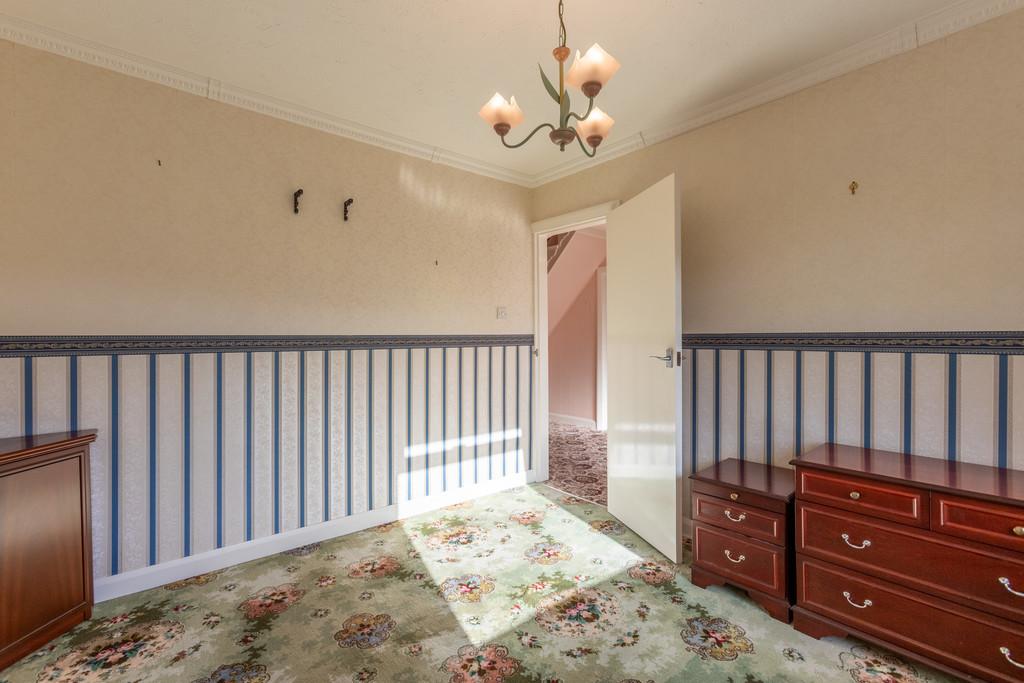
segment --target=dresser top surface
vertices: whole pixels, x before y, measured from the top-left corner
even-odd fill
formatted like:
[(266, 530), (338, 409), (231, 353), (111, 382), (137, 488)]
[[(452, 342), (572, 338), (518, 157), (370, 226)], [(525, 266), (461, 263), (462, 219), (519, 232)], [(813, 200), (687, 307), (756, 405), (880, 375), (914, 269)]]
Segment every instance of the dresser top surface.
[(793, 497), (795, 486), (794, 472), (789, 469), (730, 458), (690, 475), (692, 479), (754, 492), (771, 497), (787, 500)]
[(0, 460), (27, 455), (33, 455), (61, 450), (90, 443), (96, 439), (97, 430), (80, 430), (75, 431), (23, 436), (0, 438)]
[(984, 499), (1024, 506), (1024, 471), (1004, 469), (983, 465), (839, 444), (825, 444), (791, 461), (792, 465), (851, 474), (866, 478), (886, 481)]

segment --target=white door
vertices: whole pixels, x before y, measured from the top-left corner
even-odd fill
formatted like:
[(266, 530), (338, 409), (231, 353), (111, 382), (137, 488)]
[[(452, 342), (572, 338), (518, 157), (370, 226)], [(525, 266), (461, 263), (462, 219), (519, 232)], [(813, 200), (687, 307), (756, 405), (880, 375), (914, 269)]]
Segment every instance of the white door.
[(681, 372), (676, 359), (681, 341), (680, 236), (676, 181), (672, 174), (611, 212), (607, 226), (607, 316), (608, 510), (672, 561), (681, 560), (681, 525), (680, 494), (683, 469), (678, 429), (681, 422)]

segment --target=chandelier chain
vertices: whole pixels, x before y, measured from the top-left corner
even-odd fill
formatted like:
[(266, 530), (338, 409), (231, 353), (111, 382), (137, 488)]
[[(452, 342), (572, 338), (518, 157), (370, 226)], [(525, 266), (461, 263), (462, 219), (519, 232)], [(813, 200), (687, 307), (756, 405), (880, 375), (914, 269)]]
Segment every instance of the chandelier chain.
[(564, 19), (564, 5), (563, 0), (559, 0), (558, 9), (559, 22), (560, 26), (559, 31), (559, 47), (566, 47), (567, 35)]

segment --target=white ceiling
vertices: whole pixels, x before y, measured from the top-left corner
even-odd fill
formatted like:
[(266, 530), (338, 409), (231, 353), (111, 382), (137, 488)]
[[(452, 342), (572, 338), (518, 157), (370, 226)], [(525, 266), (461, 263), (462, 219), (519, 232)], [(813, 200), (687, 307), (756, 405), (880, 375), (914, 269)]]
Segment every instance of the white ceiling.
[[(496, 90), (516, 97), (526, 113), (526, 123), (511, 134), (514, 139), (557, 113), (538, 78), (537, 61), (556, 74), (550, 52), (557, 40), (557, 0), (144, 0), (0, 0), (0, 13), (24, 26), (62, 33), (282, 101), (433, 149), (490, 173), (533, 185), (583, 156), (576, 147), (561, 153), (541, 135), (521, 150), (506, 150), (476, 111)], [(946, 0), (564, 0), (569, 46), (584, 49), (596, 41), (618, 59), (623, 67), (598, 98), (599, 105), (617, 120), (607, 152), (641, 138), (640, 133), (666, 130), (708, 108), (841, 51), (899, 28), (898, 35), (915, 34), (915, 21), (961, 3)]]

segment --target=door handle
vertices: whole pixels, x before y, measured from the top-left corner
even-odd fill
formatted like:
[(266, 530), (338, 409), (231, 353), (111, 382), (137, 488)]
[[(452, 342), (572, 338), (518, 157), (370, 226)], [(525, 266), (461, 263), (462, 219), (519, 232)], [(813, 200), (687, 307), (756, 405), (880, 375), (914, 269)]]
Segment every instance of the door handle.
[(649, 358), (655, 359), (660, 361), (664, 363), (666, 367), (670, 368), (674, 367), (673, 350), (671, 347), (668, 347), (664, 356), (660, 356), (650, 355)]

